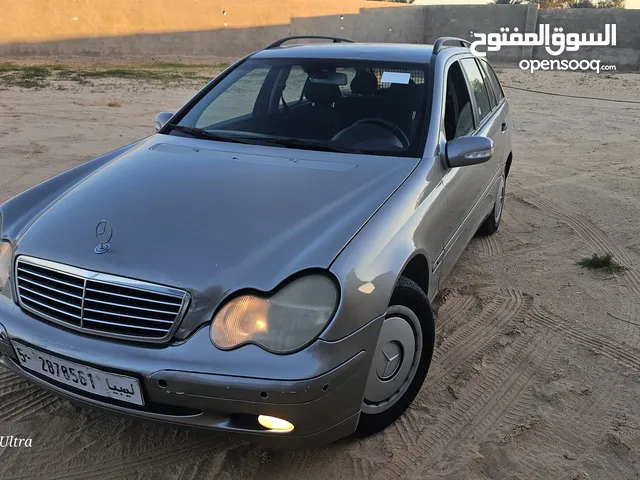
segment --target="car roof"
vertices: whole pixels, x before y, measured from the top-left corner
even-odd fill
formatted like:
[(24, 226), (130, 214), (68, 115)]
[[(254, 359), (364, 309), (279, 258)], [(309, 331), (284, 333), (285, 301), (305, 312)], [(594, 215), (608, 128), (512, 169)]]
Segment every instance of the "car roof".
[(385, 61), (407, 63), (419, 63), (426, 64), (430, 63), (433, 45), (415, 44), (383, 43), (348, 43), (316, 43), (300, 45), (291, 45), (265, 49), (255, 53), (251, 58), (262, 59), (277, 59), (281, 58), (292, 59), (323, 59)]

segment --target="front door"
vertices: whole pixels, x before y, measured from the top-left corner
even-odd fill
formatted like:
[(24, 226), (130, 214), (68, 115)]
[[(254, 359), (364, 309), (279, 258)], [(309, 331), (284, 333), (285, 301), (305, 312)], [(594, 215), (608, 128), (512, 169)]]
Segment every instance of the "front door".
[(492, 188), (496, 170), (496, 157), (501, 158), (504, 153), (498, 151), (503, 143), (500, 139), (501, 127), (497, 119), (495, 104), (475, 59), (470, 57), (452, 63), (447, 72), (447, 88), (444, 121), (444, 133), (447, 141), (465, 135), (482, 135), (492, 138), (497, 149), (491, 161), (481, 164), (447, 169), (443, 178), (450, 216), (446, 226), (445, 251), (441, 279), (441, 284), (453, 267), (491, 208)]

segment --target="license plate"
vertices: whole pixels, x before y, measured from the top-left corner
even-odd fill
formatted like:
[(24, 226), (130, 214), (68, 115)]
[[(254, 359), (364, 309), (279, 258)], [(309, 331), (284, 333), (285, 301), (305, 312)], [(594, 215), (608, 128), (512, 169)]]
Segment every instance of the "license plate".
[(100, 396), (144, 406), (144, 404), (138, 379), (118, 374), (104, 372), (100, 370), (72, 362), (44, 353), (16, 342), (13, 342), (21, 366), (60, 383)]

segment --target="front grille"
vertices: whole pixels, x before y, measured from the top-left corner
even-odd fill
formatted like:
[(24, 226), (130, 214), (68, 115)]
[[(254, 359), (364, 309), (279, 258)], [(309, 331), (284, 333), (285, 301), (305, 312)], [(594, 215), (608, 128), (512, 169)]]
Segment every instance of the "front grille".
[(188, 306), (189, 296), (186, 292), (172, 288), (85, 270), (31, 257), (19, 256), (16, 263), (16, 282), (19, 302), (22, 308), (47, 320), (81, 331), (98, 335), (152, 342), (161, 342), (169, 339), (177, 327)]

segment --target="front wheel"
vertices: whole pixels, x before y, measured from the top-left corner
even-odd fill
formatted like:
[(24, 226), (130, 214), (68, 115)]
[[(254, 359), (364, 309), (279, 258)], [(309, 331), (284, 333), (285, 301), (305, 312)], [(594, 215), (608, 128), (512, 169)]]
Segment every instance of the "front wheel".
[(430, 366), (435, 340), (435, 324), (432, 312), (426, 295), (416, 283), (404, 277), (400, 277), (383, 323), (369, 373), (361, 409), (362, 411), (358, 427), (358, 433), (368, 435), (382, 430), (399, 418), (409, 406), (420, 390)]

